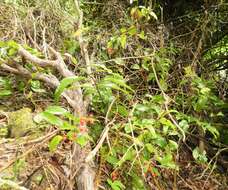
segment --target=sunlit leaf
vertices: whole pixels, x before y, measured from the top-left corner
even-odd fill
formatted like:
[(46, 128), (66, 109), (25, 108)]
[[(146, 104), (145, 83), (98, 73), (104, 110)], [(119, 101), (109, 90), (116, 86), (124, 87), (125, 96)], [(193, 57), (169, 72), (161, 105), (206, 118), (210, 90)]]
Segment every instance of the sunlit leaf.
[(55, 96), (55, 101), (59, 101), (59, 99), (61, 95), (64, 91), (67, 88), (73, 84), (74, 82), (79, 81), (84, 79), (84, 77), (72, 76), (73, 77), (68, 77), (63, 79), (60, 83), (60, 84), (55, 91), (54, 98)]
[(108, 184), (111, 186), (112, 190), (122, 190), (126, 187), (121, 183), (122, 182), (118, 180), (112, 181), (111, 179), (107, 179)]
[(173, 158), (172, 154), (168, 153), (166, 155), (162, 157), (158, 157), (157, 159), (160, 163), (162, 166), (167, 167), (173, 169), (178, 169), (178, 168), (174, 161), (173, 162)]
[(59, 126), (59, 127), (63, 126), (63, 121), (58, 117), (50, 113), (46, 112), (41, 112), (39, 117), (43, 119), (41, 120), (44, 120), (49, 123), (53, 125)]
[(121, 34), (120, 40), (121, 46), (124, 50), (126, 48), (127, 38), (128, 37), (124, 34), (122, 36)]
[(60, 145), (58, 144), (62, 141), (63, 137), (59, 135), (57, 135), (53, 138), (52, 138), (51, 142), (49, 144), (49, 150), (52, 152), (56, 150), (58, 145)]
[(85, 146), (88, 142), (88, 136), (86, 135), (78, 135), (76, 139), (75, 138), (75, 142), (81, 146), (81, 147)]
[(68, 111), (65, 109), (59, 106), (50, 106), (46, 108), (45, 112), (46, 112), (57, 115), (63, 115), (67, 113)]
[(12, 91), (10, 90), (1, 90), (0, 88), (0, 97), (3, 97), (8, 96), (12, 94)]

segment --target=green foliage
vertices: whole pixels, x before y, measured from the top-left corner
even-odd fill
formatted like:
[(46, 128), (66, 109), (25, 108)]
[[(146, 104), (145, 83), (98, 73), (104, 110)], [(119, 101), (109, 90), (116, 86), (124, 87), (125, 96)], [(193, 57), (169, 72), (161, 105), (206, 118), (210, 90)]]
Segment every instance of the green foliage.
[[(1, 60), (7, 59), (9, 59), (11, 57), (15, 56), (17, 52), (19, 47), (17, 43), (15, 41), (11, 40), (10, 41), (4, 42), (5, 41), (0, 41), (0, 56)], [(1, 63), (3, 61), (0, 62)]]
[(58, 145), (59, 145), (63, 138), (62, 136), (58, 135), (57, 135), (53, 138), (52, 139), (49, 144), (49, 150), (53, 152), (54, 151), (56, 150)]
[[(82, 146), (84, 146), (87, 144), (90, 137), (85, 132), (86, 129), (84, 125), (83, 127), (80, 121), (84, 118), (78, 118), (74, 116), (64, 108), (57, 106), (49, 106), (45, 111), (38, 114), (34, 117), (34, 121), (38, 122), (36, 123), (40, 123), (43, 121), (47, 122), (49, 124), (53, 125), (57, 127), (62, 131), (66, 131), (68, 139), (77, 143)], [(63, 140), (63, 136), (59, 135), (57, 135), (50, 141), (49, 146), (50, 151), (55, 151), (60, 142)]]
[(125, 186), (120, 182), (122, 181), (116, 180), (112, 182), (110, 179), (107, 179), (108, 184), (111, 186), (112, 190), (121, 190), (125, 189)]
[(72, 76), (73, 77), (68, 77), (63, 79), (60, 83), (60, 85), (56, 88), (54, 96), (56, 102), (60, 100), (59, 99), (61, 95), (64, 91), (65, 90), (68, 88), (72, 87), (73, 85), (73, 83), (77, 82), (84, 79), (84, 77)]
[(0, 77), (0, 98), (10, 96), (12, 93), (12, 83), (10, 79), (6, 77)]
[[(90, 128), (88, 133), (82, 124), (87, 118), (80, 118), (76, 117), (63, 107), (57, 106), (49, 106), (41, 113), (35, 116), (34, 121), (59, 129), (59, 133), (49, 141), (49, 150), (53, 152), (66, 140), (70, 140), (84, 147), (90, 139), (94, 147), (105, 126), (110, 124), (107, 139), (102, 145), (98, 154), (101, 168), (105, 167), (106, 174), (102, 176), (103, 183), (109, 188), (116, 190), (128, 189), (139, 190), (150, 189), (144, 181), (147, 174), (152, 176), (156, 182), (162, 179), (165, 171), (175, 172), (184, 166), (178, 164), (178, 159), (181, 155), (181, 150), (183, 136), (189, 136), (184, 144), (192, 148), (192, 155), (197, 164), (207, 164), (209, 158), (206, 151), (200, 151), (196, 144), (192, 147), (190, 134), (197, 137), (199, 128), (205, 133), (212, 142), (218, 142), (220, 134), (223, 129), (218, 130), (213, 122), (213, 116), (218, 115), (224, 103), (219, 96), (220, 77), (209, 72), (208, 66), (214, 62), (213, 69), (223, 69), (228, 61), (220, 57), (227, 57), (227, 35), (209, 49), (205, 48), (204, 40), (209, 36), (208, 32), (212, 35), (217, 31), (212, 21), (208, 21), (213, 14), (202, 16), (206, 9), (195, 13), (191, 11), (179, 19), (191, 21), (187, 24), (181, 21), (183, 28), (179, 29), (178, 18), (170, 18), (175, 22), (178, 32), (170, 26), (164, 26), (164, 31), (159, 31), (159, 27), (168, 20), (164, 20), (168, 13), (164, 12), (164, 18), (160, 18), (161, 14), (159, 2), (153, 5), (154, 1), (145, 1), (145, 6), (126, 7), (126, 1), (99, 1), (93, 2), (81, 1), (84, 15), (83, 28), (78, 30), (75, 24), (78, 16), (73, 5), (73, 1), (42, 1), (29, 1), (27, 6), (40, 11), (39, 15), (45, 15), (45, 20), (38, 16), (34, 15), (37, 34), (31, 26), (31, 36), (36, 33), (37, 38), (35, 42), (41, 47), (55, 39), (52, 46), (61, 51), (64, 60), (77, 76), (62, 78), (58, 76), (61, 81), (54, 93), (55, 103), (59, 102), (61, 95), (67, 90), (73, 90), (81, 87), (84, 97), (89, 95), (92, 99), (89, 109), (98, 119)], [(15, 60), (21, 64), (22, 60), (17, 54), (19, 45), (14, 40), (0, 42), (0, 64)], [(92, 72), (90, 76), (86, 76), (85, 71), (84, 58), (78, 41), (74, 39), (79, 35), (83, 35), (83, 42), (90, 56)], [(13, 94), (13, 81), (8, 77), (0, 77), (0, 97), (7, 97)], [(29, 82), (29, 95), (33, 92), (41, 94), (45, 92), (42, 82), (32, 79)], [(31, 62), (24, 65), (35, 77), (34, 69), (42, 73), (56, 73), (49, 68), (41, 68)], [(25, 43), (24, 48), (34, 55), (40, 58), (47, 58), (41, 52)], [(19, 1), (8, 1), (9, 5), (14, 2), (15, 7), (23, 7), (23, 3)], [(26, 87), (26, 83), (21, 83), (18, 87), (20, 94)], [(21, 18), (29, 17), (26, 12), (24, 7)], [(172, 38), (172, 42), (166, 36), (166, 28)], [(180, 33), (188, 28), (185, 35)], [(47, 30), (43, 35), (43, 25)], [(159, 7), (159, 11), (154, 10), (155, 6)], [(205, 33), (204, 25), (208, 27)], [(202, 23), (203, 17), (207, 21)], [(48, 27), (44, 26), (48, 20)], [(119, 174), (113, 177), (112, 173)], [(201, 65), (206, 68), (201, 70)], [(199, 76), (198, 67), (201, 72)], [(203, 42), (202, 47), (199, 42)], [(196, 60), (192, 60), (193, 55)], [(206, 61), (208, 65), (203, 65)]]
[(204, 150), (202, 154), (197, 146), (193, 151), (192, 153), (193, 157), (197, 162), (202, 163), (206, 163), (208, 159), (207, 159), (206, 155), (206, 151)]
[(32, 80), (30, 81), (31, 89), (32, 91), (38, 93), (44, 93), (45, 91), (45, 89), (41, 88), (41, 82), (37, 80)]

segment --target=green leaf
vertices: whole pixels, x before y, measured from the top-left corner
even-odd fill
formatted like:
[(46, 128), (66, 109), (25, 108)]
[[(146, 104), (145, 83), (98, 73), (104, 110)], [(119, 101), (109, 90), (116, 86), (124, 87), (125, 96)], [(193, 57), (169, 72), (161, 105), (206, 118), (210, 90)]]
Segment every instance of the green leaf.
[(146, 144), (145, 145), (146, 149), (151, 153), (157, 152), (156, 151), (156, 149), (152, 144), (148, 143)]
[(149, 107), (145, 105), (141, 104), (137, 104), (135, 107), (135, 109), (141, 112), (145, 112), (149, 110)]
[(118, 112), (121, 116), (125, 117), (128, 116), (129, 113), (126, 107), (122, 105), (119, 105), (118, 103), (117, 108)]
[(158, 18), (156, 14), (152, 11), (150, 11), (150, 15), (156, 20), (158, 20)]
[(10, 90), (0, 90), (0, 97), (3, 97), (8, 96), (12, 94), (12, 91)]
[(59, 127), (63, 126), (63, 121), (58, 117), (50, 113), (46, 112), (41, 112), (39, 117), (43, 119), (41, 120), (44, 120), (53, 125), (55, 125)]
[(136, 34), (137, 34), (137, 29), (134, 25), (132, 26), (128, 29), (128, 33), (132, 36)]
[(163, 117), (159, 120), (162, 125), (169, 127), (173, 129), (177, 128), (176, 127), (171, 121)]
[(173, 160), (173, 157), (171, 153), (170, 153), (166, 154), (166, 155), (162, 157), (158, 157), (158, 160), (162, 166), (174, 169), (177, 169), (177, 166)]
[(67, 88), (73, 84), (74, 82), (79, 81), (84, 79), (84, 77), (72, 76), (73, 77), (68, 77), (63, 79), (60, 83), (60, 84), (55, 91), (54, 97), (55, 99), (55, 101), (59, 101), (59, 99), (61, 95), (64, 91)]
[(86, 135), (78, 135), (76, 139), (75, 138), (75, 142), (81, 146), (82, 147), (86, 145), (88, 141), (88, 136)]
[(197, 146), (192, 152), (193, 157), (197, 162), (202, 163), (206, 163), (207, 162), (206, 151), (204, 150), (202, 154)]
[(126, 83), (122, 77), (118, 74), (112, 74), (114, 75), (109, 75), (104, 78), (98, 85), (100, 88), (109, 88), (109, 89), (111, 88), (116, 90), (121, 91), (126, 94), (129, 94), (127, 90), (129, 90), (133, 92), (134, 92)]
[(139, 38), (145, 40), (146, 38), (144, 31), (141, 31), (139, 35), (138, 33)]
[(185, 131), (187, 131), (189, 127), (189, 125), (187, 121), (186, 120), (182, 120), (179, 122), (179, 126)]
[(120, 182), (122, 181), (116, 180), (112, 182), (112, 180), (111, 179), (107, 179), (108, 184), (111, 186), (112, 190), (122, 190), (126, 187)]
[(69, 123), (65, 121), (64, 121), (62, 126), (60, 126), (58, 127), (62, 130), (76, 130), (78, 132), (80, 131), (75, 127), (77, 126), (72, 125)]
[(166, 139), (160, 136), (155, 140), (154, 139), (154, 143), (162, 148), (166, 148), (165, 147), (167, 144), (166, 140), (164, 140)]
[(115, 61), (115, 63), (119, 65), (125, 65), (125, 61), (121, 58), (117, 58), (113, 60)]
[(45, 92), (45, 90), (41, 88), (41, 84), (40, 81), (36, 80), (32, 80), (31, 83), (31, 87), (32, 91), (39, 93), (41, 93)]
[(49, 144), (49, 150), (52, 152), (56, 150), (58, 145), (60, 145), (58, 144), (62, 141), (63, 137), (59, 135), (57, 135), (53, 138), (52, 138), (51, 142)]
[(196, 161), (198, 159), (199, 155), (199, 148), (197, 146), (192, 152), (193, 157)]
[(142, 65), (142, 68), (146, 70), (147, 71), (149, 71), (149, 64), (146, 62), (145, 61)]
[(117, 164), (117, 166), (121, 166), (125, 161), (132, 161), (135, 157), (136, 154), (134, 149), (130, 148), (129, 148), (119, 161)]
[(44, 111), (50, 113), (50, 114), (59, 115), (63, 115), (67, 113), (68, 111), (65, 109), (59, 106), (50, 106)]
[(168, 86), (166, 81), (162, 79), (159, 80), (161, 81), (159, 81), (162, 89), (165, 91), (168, 89)]
[(132, 124), (128, 123), (124, 125), (124, 129), (126, 133), (131, 133), (131, 125)]
[(137, 64), (133, 64), (131, 67), (131, 69), (139, 70), (140, 68), (141, 67)]
[(114, 156), (109, 155), (109, 156), (106, 157), (106, 161), (111, 164), (115, 167), (117, 164), (119, 160)]
[(133, 172), (130, 174), (132, 178), (132, 186), (131, 190), (145, 190), (146, 189), (145, 184), (143, 179), (138, 176), (137, 177), (137, 172), (135, 173)]
[(121, 87), (124, 87), (129, 90), (133, 92), (135, 92), (131, 89), (132, 88), (128, 86), (125, 81), (122, 77), (122, 76), (118, 74), (114, 74), (112, 75), (106, 76), (104, 79), (104, 81), (112, 82), (112, 83), (116, 84)]
[(8, 47), (13, 48), (18, 49), (19, 47), (18, 43), (12, 40), (11, 40), (7, 42), (7, 46), (10, 46)]
[(211, 124), (206, 124), (202, 127), (204, 128), (210, 132), (214, 137), (216, 140), (219, 136), (219, 132), (216, 128), (216, 127), (209, 125)]
[(177, 150), (178, 146), (178, 145), (175, 141), (169, 140), (169, 145), (168, 145), (170, 150), (172, 151)]
[(122, 34), (120, 38), (121, 47), (124, 49), (126, 48), (127, 38), (128, 37), (124, 34)]
[(10, 48), (8, 51), (8, 56), (11, 57), (16, 55), (17, 51), (18, 50), (14, 48)]
[(38, 114), (36, 114), (33, 119), (34, 121), (35, 122), (39, 124), (40, 123), (44, 120), (42, 114), (40, 113)]

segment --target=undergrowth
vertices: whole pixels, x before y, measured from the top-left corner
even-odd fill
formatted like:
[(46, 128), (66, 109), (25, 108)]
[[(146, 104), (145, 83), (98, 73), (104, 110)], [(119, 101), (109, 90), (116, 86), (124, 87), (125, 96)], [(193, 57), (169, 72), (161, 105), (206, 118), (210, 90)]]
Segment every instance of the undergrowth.
[[(81, 1), (81, 6), (84, 13), (84, 27), (77, 31), (76, 21), (78, 16), (73, 7), (73, 1), (28, 1), (4, 1), (0, 3), (0, 23), (1, 27), (0, 64), (17, 61), (23, 63), (23, 57), (17, 54), (20, 44), (32, 54), (40, 58), (50, 58), (51, 54), (47, 47), (51, 46), (59, 51), (70, 68), (76, 73), (78, 77), (61, 78), (57, 76), (61, 81), (57, 89), (52, 93), (46, 85), (32, 77), (30, 80), (25, 80), (0, 70), (0, 91), (1, 105), (7, 112), (7, 101), (16, 101), (15, 93), (25, 98), (24, 103), (18, 103), (20, 107), (28, 106), (38, 113), (34, 119), (39, 125), (55, 126), (60, 132), (53, 137), (48, 143), (49, 151), (55, 153), (61, 145), (69, 141), (75, 142), (83, 146), (89, 141), (94, 149), (103, 131), (108, 131), (96, 157), (97, 170), (96, 183), (100, 189), (111, 189), (115, 190), (128, 189), (169, 189), (173, 188), (182, 189), (199, 189), (213, 187), (220, 189), (226, 189), (226, 184), (223, 180), (218, 186), (211, 178), (220, 170), (227, 172), (227, 166), (224, 162), (227, 151), (227, 133), (221, 123), (227, 113), (227, 35), (220, 28), (222, 22), (225, 18), (223, 11), (227, 9), (227, 4), (222, 2), (216, 2), (205, 4), (204, 10), (200, 8), (186, 11), (184, 15), (168, 18), (169, 11), (161, 1), (145, 1), (144, 6), (139, 6), (137, 1), (131, 5), (126, 1)], [(85, 96), (92, 96), (88, 117), (76, 117), (61, 99), (61, 94), (67, 89), (74, 88), (75, 82), (79, 82)], [(91, 60), (92, 74), (87, 76), (81, 53), (80, 44), (74, 38), (82, 34), (85, 40)], [(34, 67), (41, 73), (56, 73), (51, 68), (44, 69), (30, 63), (25, 63), (25, 67), (33, 73)], [(209, 40), (215, 36), (219, 36), (216, 42)], [(219, 11), (216, 16), (213, 10), (214, 6)], [(88, 135), (85, 131), (84, 125), (88, 125)], [(189, 174), (191, 178), (184, 176), (183, 171)], [(216, 177), (219, 182), (225, 176)], [(161, 11), (160, 6), (164, 6), (163, 12)], [(9, 99), (13, 96), (15, 100)]]

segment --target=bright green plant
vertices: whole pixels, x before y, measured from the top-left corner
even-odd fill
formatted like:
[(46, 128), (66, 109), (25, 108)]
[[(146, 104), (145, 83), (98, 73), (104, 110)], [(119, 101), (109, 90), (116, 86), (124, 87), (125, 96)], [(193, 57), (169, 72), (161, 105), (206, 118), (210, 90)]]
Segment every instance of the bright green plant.
[[(86, 123), (85, 118), (78, 118), (72, 115), (70, 112), (63, 108), (59, 106), (50, 106), (43, 112), (42, 112), (35, 116), (34, 120), (39, 123), (40, 123), (44, 121), (56, 127), (63, 132), (66, 131), (66, 136), (68, 139), (73, 141), (83, 146), (87, 143), (90, 137), (88, 136), (86, 127)], [(65, 132), (63, 136), (59, 135), (57, 135), (53, 138), (49, 144), (49, 149), (52, 151), (56, 150), (57, 147), (60, 142), (64, 139), (65, 134)]]

